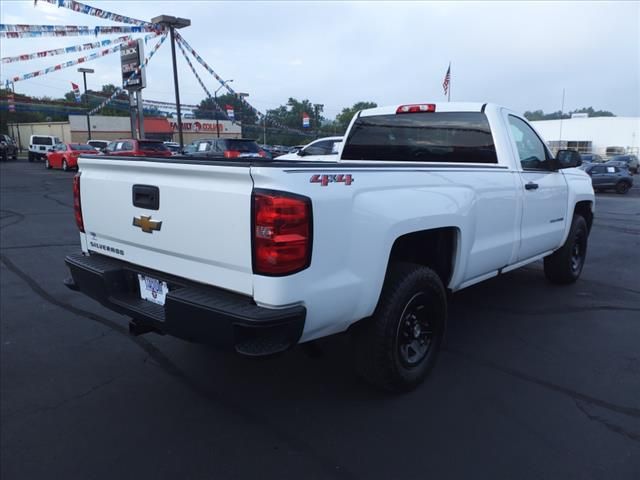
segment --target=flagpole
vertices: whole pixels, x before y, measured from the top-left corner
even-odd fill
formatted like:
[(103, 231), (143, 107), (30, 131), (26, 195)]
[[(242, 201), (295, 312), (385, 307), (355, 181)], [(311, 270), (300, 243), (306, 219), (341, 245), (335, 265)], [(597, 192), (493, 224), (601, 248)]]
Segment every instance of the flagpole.
[(450, 92), (451, 94), (451, 88), (452, 80), (450, 68), (451, 64), (451, 61), (449, 64), (449, 80), (448, 97), (448, 102), (450, 102), (450, 96), (451, 98)]

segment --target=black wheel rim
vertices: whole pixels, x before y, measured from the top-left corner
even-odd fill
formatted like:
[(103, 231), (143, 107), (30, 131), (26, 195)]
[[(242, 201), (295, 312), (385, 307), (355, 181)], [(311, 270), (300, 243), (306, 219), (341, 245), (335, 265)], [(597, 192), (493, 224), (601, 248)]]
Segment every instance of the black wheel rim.
[(434, 332), (433, 323), (428, 314), (427, 296), (424, 293), (420, 292), (413, 295), (406, 304), (400, 317), (397, 334), (397, 349), (400, 361), (405, 366), (409, 368), (415, 367), (423, 361), (427, 356), (432, 346), (434, 338)]
[(582, 231), (578, 231), (572, 248), (571, 257), (571, 269), (574, 274), (579, 273), (582, 267), (584, 261), (584, 257), (586, 248), (586, 237)]

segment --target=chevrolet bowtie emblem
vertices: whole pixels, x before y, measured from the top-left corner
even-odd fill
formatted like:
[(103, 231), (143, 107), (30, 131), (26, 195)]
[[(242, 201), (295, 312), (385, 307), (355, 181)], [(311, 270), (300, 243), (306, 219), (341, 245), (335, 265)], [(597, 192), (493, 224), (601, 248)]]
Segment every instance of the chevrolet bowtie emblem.
[(154, 231), (159, 231), (162, 225), (162, 221), (158, 221), (152, 220), (150, 216), (145, 216), (141, 215), (143, 216), (133, 218), (133, 226), (140, 227), (143, 232), (147, 233), (151, 233)]

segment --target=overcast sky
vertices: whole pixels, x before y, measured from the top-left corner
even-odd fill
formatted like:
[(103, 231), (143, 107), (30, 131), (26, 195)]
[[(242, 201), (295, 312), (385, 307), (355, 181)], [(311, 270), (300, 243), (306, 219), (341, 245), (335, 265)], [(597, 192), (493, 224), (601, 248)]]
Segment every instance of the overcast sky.
[[(261, 111), (286, 103), (288, 96), (325, 104), (325, 117), (332, 118), (343, 108), (361, 100), (374, 101), (380, 105), (445, 100), (442, 83), (448, 63), (452, 63), (452, 101), (492, 101), (519, 111), (539, 109), (552, 112), (561, 108), (562, 90), (566, 89), (565, 111), (590, 105), (623, 116), (640, 116), (640, 2), (398, 2), (367, 2), (147, 1), (84, 1), (90, 5), (146, 21), (162, 13), (191, 19), (192, 25), (181, 32), (187, 41), (223, 78), (233, 79), (234, 90), (250, 93), (249, 102)], [(40, 2), (34, 7), (33, 0), (1, 0), (1, 24), (113, 25), (113, 23)], [(168, 40), (150, 62), (144, 99), (173, 101), (170, 47)], [(74, 67), (41, 77), (15, 83), (16, 92), (60, 97), (70, 89), (70, 80), (80, 84), (81, 76)], [(1, 57), (95, 41), (93, 36), (15, 40), (0, 39)], [(86, 64), (97, 72), (89, 77), (89, 89), (108, 83), (120, 84), (119, 56), (113, 55)], [(178, 50), (181, 99), (183, 103), (197, 103), (206, 96)], [(1, 80), (66, 61), (82, 55), (76, 54), (2, 65)], [(217, 81), (203, 69), (198, 70), (210, 90), (217, 88)]]

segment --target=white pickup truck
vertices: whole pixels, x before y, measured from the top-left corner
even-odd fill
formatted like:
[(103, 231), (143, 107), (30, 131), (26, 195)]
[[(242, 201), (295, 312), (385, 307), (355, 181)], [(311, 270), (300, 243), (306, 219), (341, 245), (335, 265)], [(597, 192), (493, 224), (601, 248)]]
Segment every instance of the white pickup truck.
[(74, 202), (82, 252), (65, 258), (71, 273), (66, 285), (131, 318), (131, 333), (160, 332), (195, 341), (229, 347), (240, 353), (255, 356), (275, 354), (300, 343), (347, 331), (354, 336), (356, 370), (368, 381), (389, 390), (410, 390), (422, 381), (436, 361), (447, 319), (447, 294), (543, 258), (547, 280), (561, 284), (575, 282), (583, 268), (594, 209), (594, 195), (589, 176), (575, 167), (581, 163), (576, 152), (562, 151), (554, 158), (537, 132), (522, 117), (500, 106), (480, 103), (439, 103), (392, 106), (361, 111), (353, 118), (337, 158), (326, 161), (246, 159), (211, 161), (176, 157), (160, 158), (81, 156), (74, 184)]

